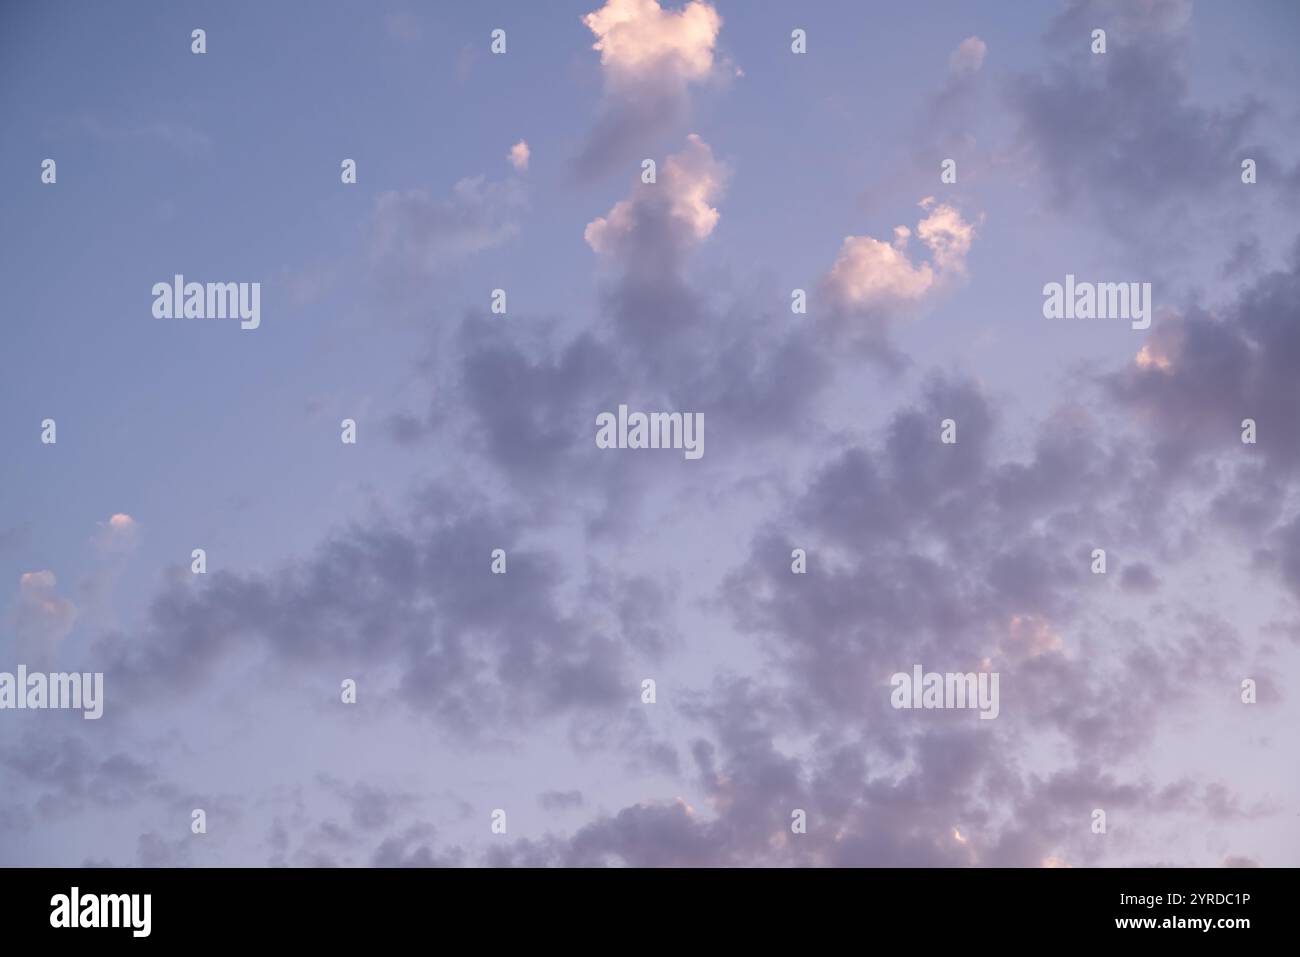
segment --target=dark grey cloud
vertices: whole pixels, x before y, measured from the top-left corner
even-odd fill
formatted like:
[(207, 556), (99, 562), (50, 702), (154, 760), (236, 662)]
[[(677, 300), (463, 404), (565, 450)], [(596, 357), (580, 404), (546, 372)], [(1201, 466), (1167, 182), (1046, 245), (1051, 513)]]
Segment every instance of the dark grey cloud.
[[(1224, 526), (1259, 546), (1260, 569), (1275, 568), (1296, 594), (1300, 594), (1300, 567), (1294, 558), (1295, 515), (1286, 511), (1287, 492), (1300, 476), (1300, 434), (1292, 425), (1300, 400), (1300, 380), (1294, 373), (1300, 365), (1300, 246), (1296, 247), (1287, 266), (1258, 277), (1225, 306), (1213, 313), (1194, 305), (1158, 324), (1147, 348), (1160, 362), (1134, 365), (1098, 377), (1112, 402), (1138, 422), (1159, 473), (1154, 478), (1166, 489), (1191, 484), (1213, 491), (1210, 514)], [(1244, 420), (1255, 420), (1257, 442), (1242, 443)]]
[(1160, 585), (1159, 579), (1149, 565), (1141, 562), (1126, 564), (1121, 569), (1121, 586), (1127, 590), (1139, 593), (1149, 594), (1157, 590)]
[[(689, 272), (690, 255), (710, 234), (719, 214), (714, 205), (724, 188), (727, 170), (702, 140), (692, 136), (681, 151), (661, 163), (656, 185), (634, 184), (627, 197), (588, 225), (587, 240), (602, 265), (603, 320), (589, 328), (567, 333), (555, 322), (530, 318), (505, 324), (474, 310), (464, 317), (447, 347), (440, 343), (414, 369), (433, 397), (426, 408), (397, 414), (388, 421), (391, 435), (412, 447), (450, 442), (479, 455), (530, 500), (530, 513), (544, 517), (581, 508), (589, 531), (602, 536), (634, 527), (640, 501), (649, 488), (686, 488), (717, 459), (731, 463), (754, 442), (767, 443), (808, 430), (812, 405), (829, 383), (833, 346), (818, 341), (822, 332), (802, 317), (783, 316), (770, 302), (744, 291), (722, 298), (695, 282)], [(594, 444), (596, 416), (624, 404), (633, 409), (700, 411), (724, 448), (709, 444), (706, 459), (683, 474), (680, 461), (600, 455)]]
[(171, 868), (188, 866), (192, 863), (194, 846), (188, 835), (177, 838), (168, 839), (155, 831), (150, 831), (138, 837), (136, 865), (145, 868)]
[(372, 830), (386, 828), (405, 812), (418, 804), (415, 795), (391, 792), (367, 782), (358, 782), (350, 784), (330, 775), (322, 775), (319, 782), (345, 801), (349, 809), (349, 820), (354, 827), (364, 830)]
[[(374, 688), (395, 683), (403, 702), (460, 733), (574, 709), (608, 709), (629, 696), (623, 646), (614, 635), (600, 634), (562, 609), (556, 594), (563, 582), (558, 562), (519, 540), (529, 522), (440, 488), (417, 500), (408, 528), (352, 525), (324, 541), (309, 558), (264, 575), (217, 571), (196, 582), (167, 585), (151, 606), (147, 626), (129, 642), (110, 635), (97, 645), (105, 672), (127, 701), (155, 700), (209, 681), (221, 662), (237, 652), (261, 649), (276, 661), (334, 676), (373, 676)], [(490, 574), (491, 551), (499, 547), (507, 552), (507, 575)]]
[(466, 859), (464, 852), (456, 847), (436, 851), (432, 845), (434, 836), (427, 827), (414, 826), (402, 834), (391, 837), (380, 844), (373, 854), (369, 864), (376, 867), (437, 868), (463, 866)]
[(107, 753), (83, 737), (70, 734), (36, 734), (32, 732), (0, 751), (0, 760), (15, 793), (20, 782), (36, 799), (36, 804), (42, 813), (60, 815), (74, 813), (89, 807), (107, 807), (132, 805), (158, 794), (162, 781), (159, 770), (152, 764), (124, 750)]
[[(1242, 156), (1261, 155), (1260, 145), (1248, 136), (1262, 111), (1259, 103), (1241, 103), (1225, 109), (1203, 107), (1191, 99), (1181, 27), (1188, 4), (1116, 4), (1080, 0), (1068, 5), (1047, 35), (1057, 61), (1043, 74), (1022, 75), (1009, 83), (1009, 96), (1024, 137), (1053, 183), (1052, 197), (1061, 205), (1099, 204), (1101, 216), (1118, 230), (1130, 223), (1135, 202), (1150, 215), (1168, 203), (1214, 194), (1238, 185)], [(1091, 33), (1097, 26), (1107, 30), (1105, 55), (1091, 53)]]
[[(1236, 796), (1222, 784), (1198, 785), (1184, 778), (1160, 787), (1147, 780), (1123, 781), (1099, 762), (1085, 762), (1042, 776), (1025, 772), (1001, 741), (974, 728), (941, 727), (913, 736), (896, 759), (884, 761), (868, 746), (819, 740), (795, 755), (784, 754), (776, 743), (790, 716), (772, 690), (744, 679), (723, 681), (698, 699), (698, 713), (711, 732), (693, 745), (697, 782), (709, 806), (696, 808), (683, 798), (641, 802), (601, 816), (570, 835), (523, 839), (489, 850), (480, 863), (492, 866), (631, 866), (635, 867), (764, 866), (1038, 866), (1055, 861), (1075, 866), (1101, 862), (1107, 840), (1132, 846), (1141, 836), (1127, 823), (1133, 815), (1185, 813), (1220, 818), (1244, 814)], [(1094, 808), (1106, 809), (1114, 836), (1100, 838), (1090, 830)], [(807, 833), (796, 834), (790, 829), (796, 809), (806, 814)]]
[[(1262, 460), (1274, 471), (1293, 472), (1300, 459), (1300, 435), (1289, 423), (1300, 400), (1300, 381), (1293, 372), (1300, 361), (1300, 324), (1297, 320), (1297, 296), (1300, 291), (1300, 245), (1293, 247), (1287, 266), (1265, 274), (1246, 287), (1226, 307), (1214, 312), (1196, 304), (1156, 324), (1149, 349), (1163, 363), (1135, 364), (1102, 377), (1114, 400), (1151, 419), (1149, 433), (1156, 444), (1156, 459), (1172, 467), (1184, 465), (1194, 456), (1216, 452), (1228, 463)], [(1255, 418), (1260, 438), (1255, 446), (1241, 444), (1242, 420)]]
[[(1006, 83), (1006, 95), (1019, 124), (1020, 139), (1050, 187), (1043, 192), (1056, 207), (1095, 218), (1117, 235), (1167, 247), (1180, 242), (1180, 225), (1193, 208), (1224, 202), (1231, 189), (1240, 190), (1241, 159), (1251, 156), (1264, 168), (1280, 168), (1256, 129), (1268, 110), (1260, 100), (1244, 99), (1227, 106), (1205, 106), (1193, 99), (1186, 27), (1192, 6), (1182, 0), (1136, 4), (1105, 0), (1071, 0), (1044, 38), (1050, 62), (1042, 72), (1018, 75)], [(1107, 30), (1107, 53), (1094, 55), (1089, 48), (1094, 28)], [(1270, 194), (1286, 201), (1286, 190), (1270, 189)]]

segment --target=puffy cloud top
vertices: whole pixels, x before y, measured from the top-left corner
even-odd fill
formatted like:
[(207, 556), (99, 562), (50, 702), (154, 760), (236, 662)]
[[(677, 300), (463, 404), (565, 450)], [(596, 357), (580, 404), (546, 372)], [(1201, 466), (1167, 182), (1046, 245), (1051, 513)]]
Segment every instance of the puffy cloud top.
[(668, 158), (656, 184), (639, 186), (632, 196), (616, 203), (606, 217), (598, 217), (587, 225), (584, 236), (591, 248), (601, 254), (615, 253), (630, 246), (639, 248), (650, 242), (661, 242), (676, 247), (701, 241), (709, 236), (717, 225), (720, 213), (713, 205), (725, 184), (727, 168), (715, 158), (711, 149), (697, 134), (691, 134), (683, 151)]
[(933, 262), (913, 262), (906, 251), (912, 234), (906, 226), (896, 227), (892, 244), (867, 236), (849, 236), (844, 239), (839, 255), (828, 276), (829, 287), (844, 306), (865, 308), (892, 303), (920, 300), (944, 275), (961, 274), (965, 269), (965, 260), (974, 239), (974, 226), (965, 220), (955, 208), (926, 197), (919, 205), (929, 213), (917, 224), (916, 235), (930, 250)]
[(696, 0), (677, 11), (665, 11), (656, 0), (608, 0), (605, 6), (585, 16), (582, 21), (598, 38), (592, 47), (601, 53), (601, 64), (617, 77), (634, 80), (649, 75), (670, 76), (685, 82), (704, 78), (713, 67), (715, 42), (723, 20), (712, 5)]
[(521, 171), (527, 170), (529, 164), (531, 153), (530, 147), (526, 141), (522, 139), (512, 147), (507, 155), (507, 158), (515, 169)]
[(949, 62), (950, 70), (955, 74), (976, 72), (981, 68), (987, 51), (987, 44), (977, 36), (971, 36), (962, 41), (950, 56)]

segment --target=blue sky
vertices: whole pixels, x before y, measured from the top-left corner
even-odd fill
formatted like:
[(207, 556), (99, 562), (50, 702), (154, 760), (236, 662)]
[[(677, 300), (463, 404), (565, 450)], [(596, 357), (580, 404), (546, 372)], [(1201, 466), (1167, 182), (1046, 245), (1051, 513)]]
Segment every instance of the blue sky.
[[(1300, 717), (1287, 681), (1300, 655), (1296, 298), (1297, 11), (1288, 3), (807, 3), (377, 4), (8, 5), (0, 16), (0, 207), (6, 311), (0, 395), (0, 672), (22, 665), (105, 673), (105, 717), (0, 710), (0, 861), (9, 864), (184, 864), (1295, 865), (1299, 788), (1289, 731)], [(1002, 674), (1000, 718), (891, 709), (888, 676), (916, 665), (964, 673), (986, 662)], [(706, 456), (596, 449), (594, 416), (618, 405), (705, 413)], [(1156, 320), (1143, 332), (1122, 321), (1045, 320), (1041, 289), (1069, 273), (1099, 282), (1151, 282)], [(261, 325), (153, 319), (151, 287), (180, 273), (197, 282), (261, 282)], [(790, 575), (792, 548), (808, 550), (808, 575)], [(1088, 572), (1092, 548), (1108, 549), (1107, 575)], [(808, 834), (789, 834), (791, 809), (808, 810)], [(1242, 418), (1259, 420), (1259, 443), (1240, 443)], [(339, 702), (341, 679), (358, 680), (358, 704)], [(958, 421), (957, 445), (937, 441), (945, 417)], [(208, 810), (208, 834), (191, 834), (192, 809)], [(1092, 809), (1108, 810), (1108, 834), (1090, 832)], [(1258, 160), (1258, 183), (1241, 183), (1242, 158)], [(791, 290), (808, 291), (808, 314), (790, 312)], [(506, 576), (488, 569), (496, 547), (510, 554)], [(195, 547), (207, 549), (208, 574), (190, 574)], [(488, 311), (495, 288), (508, 292), (506, 316)], [(488, 830), (495, 808), (508, 811), (507, 835)], [(357, 421), (357, 444), (339, 442), (342, 419)], [(657, 161), (658, 183), (640, 183), (642, 159)], [(39, 442), (44, 418), (57, 420), (57, 444)], [(1258, 681), (1258, 703), (1240, 703), (1245, 677)], [(357, 183), (340, 183), (342, 159), (356, 159)], [(1092, 29), (1107, 30), (1107, 53), (1090, 52)]]

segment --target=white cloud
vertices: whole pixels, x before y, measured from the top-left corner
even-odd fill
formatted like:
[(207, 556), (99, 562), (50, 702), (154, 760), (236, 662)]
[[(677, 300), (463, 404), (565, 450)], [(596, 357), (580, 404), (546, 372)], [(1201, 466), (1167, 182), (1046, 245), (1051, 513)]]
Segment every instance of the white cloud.
[(608, 0), (605, 6), (583, 17), (583, 23), (598, 37), (592, 48), (600, 52), (602, 65), (616, 82), (635, 81), (653, 76), (657, 79), (673, 79), (684, 84), (705, 78), (713, 67), (715, 44), (723, 20), (711, 4), (694, 0), (680, 10), (666, 12), (656, 0)]
[(966, 256), (974, 239), (974, 226), (963, 219), (956, 209), (927, 197), (919, 205), (929, 213), (917, 224), (916, 236), (930, 250), (932, 262), (913, 262), (907, 250), (913, 233), (905, 226), (895, 227), (892, 244), (867, 236), (850, 236), (845, 238), (836, 261), (826, 278), (832, 295), (845, 307), (864, 308), (916, 301), (924, 296), (943, 278), (964, 273)]
[(960, 273), (965, 272), (965, 262), (974, 238), (974, 226), (964, 221), (957, 209), (945, 204), (936, 204), (933, 197), (928, 197), (919, 204), (930, 213), (918, 224), (916, 232), (921, 241), (930, 248), (936, 266), (943, 272)]
[(131, 550), (135, 544), (138, 531), (138, 524), (130, 515), (123, 513), (114, 513), (107, 521), (98, 523), (95, 542), (102, 551), (111, 552), (123, 552)]
[(618, 202), (605, 217), (598, 217), (587, 225), (584, 236), (591, 248), (601, 254), (612, 253), (653, 240), (662, 240), (678, 247), (702, 241), (711, 234), (719, 219), (719, 212), (712, 204), (722, 192), (727, 174), (726, 166), (715, 159), (711, 149), (697, 134), (691, 134), (683, 151), (668, 158), (653, 185), (639, 184), (631, 197)]
[(952, 73), (956, 74), (977, 72), (982, 66), (987, 52), (987, 45), (978, 36), (971, 36), (962, 41), (952, 53), (949, 60), (949, 66)]
[(599, 52), (605, 92), (596, 121), (575, 160), (575, 169), (584, 180), (604, 176), (645, 155), (650, 143), (685, 122), (689, 114), (691, 87), (715, 77), (721, 79), (726, 71), (718, 68), (716, 44), (723, 20), (711, 3), (695, 0), (676, 10), (665, 10), (657, 0), (609, 0), (604, 6), (582, 18), (597, 39), (592, 48)]
[(512, 147), (507, 155), (509, 161), (515, 169), (522, 172), (528, 169), (531, 153), (530, 147), (526, 141), (522, 139)]

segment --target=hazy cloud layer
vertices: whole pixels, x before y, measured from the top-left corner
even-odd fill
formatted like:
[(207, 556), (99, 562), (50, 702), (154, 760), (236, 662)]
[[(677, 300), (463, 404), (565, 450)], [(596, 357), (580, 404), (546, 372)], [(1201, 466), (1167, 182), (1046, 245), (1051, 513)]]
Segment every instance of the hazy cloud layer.
[[(0, 863), (180, 866), (1043, 866), (1295, 864), (1290, 683), (1300, 651), (1300, 315), (1300, 249), (1277, 178), (1243, 194), (1241, 156), (1283, 173), (1287, 87), (1209, 98), (1193, 37), (1206, 12), (1185, 2), (1071, 3), (1030, 14), (1037, 49), (1016, 50), (1005, 11), (961, 22), (901, 10), (877, 63), (844, 38), (814, 33), (808, 54), (790, 53), (788, 17), (748, 6), (610, 0), (575, 20), (522, 19), (498, 59), (459, 11), (373, 14), (392, 72), (357, 89), (377, 114), (308, 113), (287, 73), (238, 122), (322, 156), (325, 185), (277, 180), (253, 199), (239, 163), (219, 191), (167, 178), (169, 195), (195, 189), (193, 221), (141, 201), (163, 187), (111, 173), (142, 210), (138, 224), (105, 198), (88, 213), (16, 203), (15, 236), (120, 222), (123, 239), (87, 234), (86, 249), (117, 247), (93, 331), (55, 294), (89, 268), (78, 245), (53, 282), (25, 242), (12, 241), (17, 273), (44, 277), (16, 291), (15, 342), (33, 369), (12, 366), (15, 433), (58, 414), (59, 444), (23, 450), (0, 516), (0, 558), (9, 577), (0, 664), (103, 673), (108, 696), (102, 721), (70, 712), (0, 711)], [(130, 322), (137, 285), (201, 267), (267, 282), (264, 329)], [(1039, 297), (1058, 267), (1102, 278), (1152, 280), (1159, 301), (1148, 331), (1110, 320), (1046, 320)], [(596, 447), (596, 417), (619, 408), (704, 415), (706, 451)], [(999, 678), (999, 710), (895, 708), (891, 680), (914, 669)], [(384, 147), (353, 185), (337, 182), (339, 142), (312, 138), (327, 116), (349, 116), (334, 137)], [(28, 327), (26, 316), (64, 316), (94, 359), (51, 368), (35, 341), (66, 357), (63, 325)], [(282, 282), (301, 322), (280, 322), (271, 277), (319, 276), (309, 296)], [(428, 72), (435, 37), (441, 52), (477, 48), (472, 70)], [(211, 89), (213, 141), (243, 143), (218, 106), (246, 101)], [(243, 203), (278, 225), (270, 237), (221, 217)], [(93, 140), (172, 142), (151, 126), (110, 137), (102, 120)], [(1261, 30), (1232, 37), (1244, 54), (1273, 48)], [(707, 91), (727, 104), (713, 116), (692, 102)], [(359, 423), (356, 445), (338, 441), (343, 417)], [(35, 121), (18, 113), (16, 141), (31, 142)], [(941, 160), (955, 153), (958, 181), (940, 180)], [(1104, 56), (1088, 48), (1095, 27), (1108, 30)], [(210, 823), (201, 840), (189, 828), (199, 807)], [(1190, 249), (1186, 274), (1162, 266)]]

